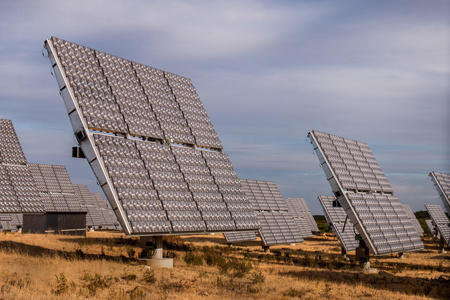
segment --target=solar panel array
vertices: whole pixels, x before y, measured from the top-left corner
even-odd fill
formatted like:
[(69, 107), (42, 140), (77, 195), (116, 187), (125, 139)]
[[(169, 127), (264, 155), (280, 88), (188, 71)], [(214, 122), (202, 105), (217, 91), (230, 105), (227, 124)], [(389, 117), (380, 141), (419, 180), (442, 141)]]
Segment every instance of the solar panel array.
[(18, 137), (11, 121), (10, 120), (0, 119), (0, 213), (44, 213), (44, 207), (41, 202), (32, 176), (28, 168), (26, 159), (20, 144)]
[(313, 131), (308, 134), (333, 192), (337, 197), (347, 214), (358, 230), (366, 244), (374, 255), (422, 250), (423, 244), (405, 210), (397, 197), (393, 195), (393, 190), (372, 152), (366, 143), (353, 140), (317, 131)]
[[(316, 221), (315, 220), (304, 198), (287, 198), (285, 200), (288, 207), (290, 213), (291, 213), (298, 224), (301, 231), (304, 230), (306, 235), (303, 235), (303, 237), (312, 237), (312, 232), (319, 232)], [(302, 228), (309, 229), (309, 233)]]
[(320, 196), (318, 197), (324, 211), (327, 222), (335, 234), (339, 241), (346, 251), (352, 251), (356, 249), (359, 245), (359, 241), (354, 237), (359, 233), (352, 222), (348, 217), (343, 207), (337, 205), (337, 201), (335, 197), (331, 196)]
[(446, 244), (450, 246), (450, 222), (444, 211), (440, 205), (425, 205), (426, 208), (435, 225), (437, 230), (439, 233), (441, 238), (445, 243)]
[(75, 194), (75, 191), (65, 166), (42, 164), (27, 164), (30, 170), (36, 184), (41, 199), (45, 207), (46, 212), (86, 212), (86, 208), (80, 200)]
[(450, 214), (450, 174), (441, 173), (433, 171), (434, 172), (430, 172), (429, 176), (433, 182), (437, 190), (447, 212)]
[(424, 231), (411, 208), (410, 205), (406, 204), (403, 204), (403, 206), (409, 217), (417, 232), (420, 236), (423, 236)]
[(107, 203), (100, 194), (96, 193), (91, 193), (86, 185), (74, 185), (75, 194), (80, 201), (82, 201), (87, 210), (86, 221), (86, 226), (99, 228), (100, 227), (108, 229), (116, 228), (117, 223), (117, 219), (113, 211)]
[(228, 156), (222, 152), (222, 145), (190, 79), (186, 78), (52, 37), (46, 45), (69, 116), (81, 147), (114, 210), (126, 234), (153, 235), (175, 233), (243, 231), (256, 230), (259, 226), (254, 213), (242, 189)]
[[(255, 212), (261, 227), (258, 231), (264, 246), (269, 246), (281, 244), (290, 244), (303, 242), (302, 235), (290, 212), (275, 183), (267, 181), (240, 179), (241, 184), (249, 201)], [(226, 233), (227, 240), (233, 237), (236, 241), (240, 241), (233, 234)]]

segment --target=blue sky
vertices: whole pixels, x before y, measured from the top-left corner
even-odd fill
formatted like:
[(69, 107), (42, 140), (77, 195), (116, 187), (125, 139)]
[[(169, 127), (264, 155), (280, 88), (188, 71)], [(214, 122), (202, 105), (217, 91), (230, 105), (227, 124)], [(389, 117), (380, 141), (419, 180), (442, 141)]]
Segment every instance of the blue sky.
[(275, 181), (284, 197), (304, 197), (313, 213), (323, 214), (316, 196), (322, 194), (329, 195), (331, 191), (311, 146), (305, 139), (308, 132), (315, 129), (368, 143), (402, 203), (410, 204), (414, 210), (424, 210), (424, 204), (442, 204), (427, 177), (429, 171), (450, 172), (450, 1), (174, 1), (20, 1), (1, 0), (0, 8), (0, 118), (11, 119), (17, 131), (28, 162), (66, 165), (74, 184), (87, 184), (93, 192), (100, 192), (94, 176), (85, 160), (71, 158), (71, 147), (75, 145), (73, 133), (48, 60), (41, 55), (44, 40), (53, 36), (190, 78), (193, 83), (240, 178)]

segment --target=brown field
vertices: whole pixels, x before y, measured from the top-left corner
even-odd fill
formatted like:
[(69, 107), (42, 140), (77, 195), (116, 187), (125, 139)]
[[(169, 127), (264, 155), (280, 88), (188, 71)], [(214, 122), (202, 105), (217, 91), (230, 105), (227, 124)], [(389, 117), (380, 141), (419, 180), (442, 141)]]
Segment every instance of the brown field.
[(120, 232), (87, 232), (87, 237), (9, 233), (0, 233), (0, 299), (219, 299), (414, 299), (450, 299), (450, 254), (439, 254), (437, 240), (430, 238), (424, 238), (425, 250), (418, 253), (406, 253), (406, 259), (400, 259), (393, 255), (373, 257), (370, 264), (379, 270), (379, 274), (363, 274), (354, 260), (354, 253), (349, 253), (349, 261), (340, 257), (340, 245), (334, 236), (317, 236), (300, 244), (271, 247), (271, 253), (264, 252), (259, 241), (243, 243), (228, 248), (222, 234), (191, 236), (173, 236), (165, 238), (165, 256), (174, 257), (174, 268), (151, 270), (142, 265), (137, 258), (140, 251), (137, 238), (127, 238)]

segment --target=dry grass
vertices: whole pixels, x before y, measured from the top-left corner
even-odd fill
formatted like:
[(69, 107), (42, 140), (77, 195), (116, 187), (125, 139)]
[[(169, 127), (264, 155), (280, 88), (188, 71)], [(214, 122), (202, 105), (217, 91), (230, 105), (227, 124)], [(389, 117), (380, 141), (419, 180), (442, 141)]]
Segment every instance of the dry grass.
[(447, 299), (450, 294), (450, 254), (438, 254), (437, 241), (425, 238), (426, 249), (422, 252), (405, 254), (407, 260), (402, 260), (392, 255), (373, 258), (371, 263), (381, 271), (377, 274), (362, 274), (353, 259), (354, 253), (349, 253), (350, 261), (340, 258), (340, 245), (333, 236), (319, 236), (296, 245), (271, 246), (271, 253), (263, 252), (260, 241), (241, 243), (228, 248), (222, 234), (164, 238), (167, 248), (166, 255), (174, 257), (174, 268), (150, 270), (139, 263), (136, 253), (140, 252), (137, 238), (126, 238), (122, 233), (106, 232), (88, 232), (86, 238), (54, 235), (38, 235), (14, 233), (0, 234), (0, 299), (192, 299), (257, 299), (408, 299)]

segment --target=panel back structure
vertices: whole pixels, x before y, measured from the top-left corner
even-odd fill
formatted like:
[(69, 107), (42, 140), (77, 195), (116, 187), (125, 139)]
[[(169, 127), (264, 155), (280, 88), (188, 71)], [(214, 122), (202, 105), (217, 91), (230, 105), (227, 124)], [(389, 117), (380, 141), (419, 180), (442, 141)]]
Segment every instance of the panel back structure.
[(0, 213), (44, 213), (44, 207), (40, 199), (35, 183), (28, 167), (27, 162), (14, 127), (10, 120), (0, 119)]
[[(255, 211), (258, 220), (261, 225), (261, 229), (257, 231), (261, 238), (264, 247), (281, 244), (290, 244), (303, 242), (302, 234), (299, 229), (282, 196), (275, 183), (275, 182), (256, 180), (241, 179), (240, 182), (251, 205)], [(228, 234), (227, 232), (226, 237), (228, 241), (231, 237), (239, 242), (239, 237), (234, 236), (234, 233)]]
[(392, 188), (369, 147), (366, 143), (361, 142), (317, 131), (310, 131), (308, 135), (334, 194), (350, 219), (357, 229), (368, 248), (375, 255), (379, 255), (391, 253), (417, 251), (424, 248), (419, 236), (403, 206), (394, 194)]
[(450, 174), (441, 173), (433, 171), (429, 173), (429, 177), (433, 182), (436, 189), (443, 203), (444, 207), (449, 215), (450, 213)]
[(446, 244), (450, 246), (450, 222), (444, 211), (440, 205), (425, 205), (426, 208), (439, 234), (442, 241)]
[(420, 224), (410, 206), (411, 205), (405, 204), (403, 204), (404, 208), (408, 215), (411, 221), (419, 235), (419, 236), (423, 236), (424, 232), (423, 229)]
[[(299, 227), (302, 232), (303, 228), (309, 228), (309, 233), (305, 230), (305, 234), (307, 234), (302, 237), (313, 237), (312, 233), (318, 233), (319, 231), (317, 224), (304, 198), (286, 198), (285, 200), (289, 210), (298, 224), (302, 227)], [(305, 222), (307, 226), (305, 227)]]
[(355, 238), (359, 233), (354, 225), (348, 217), (344, 209), (340, 205), (337, 201), (336, 197), (330, 196), (319, 196), (318, 198), (321, 205), (324, 211), (326, 220), (328, 224), (336, 235), (339, 241), (346, 251), (354, 251), (359, 245), (359, 241)]
[(159, 236), (169, 234), (239, 231), (251, 231), (259, 228), (255, 214), (246, 198), (229, 158), (222, 150), (222, 145), (190, 79), (153, 68), (53, 37), (45, 44), (75, 135), (82, 150), (126, 234), (133, 235)]
[(425, 220), (428, 230), (429, 228), (430, 233), (433, 237), (437, 236), (438, 233), (436, 227), (434, 225), (432, 220), (428, 219), (429, 220)]

